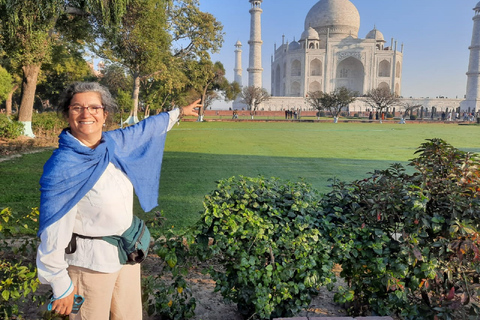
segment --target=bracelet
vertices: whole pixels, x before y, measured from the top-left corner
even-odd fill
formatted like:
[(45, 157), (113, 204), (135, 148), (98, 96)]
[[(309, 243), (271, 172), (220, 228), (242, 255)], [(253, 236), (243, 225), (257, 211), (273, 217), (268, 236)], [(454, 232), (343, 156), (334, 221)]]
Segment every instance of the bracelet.
[(71, 281), (70, 285), (66, 291), (59, 297), (55, 299), (53, 298), (51, 299), (57, 300), (63, 298), (67, 293), (69, 291), (73, 284), (73, 281)]
[(70, 289), (72, 287), (73, 283), (73, 281), (71, 281), (70, 286), (68, 288), (60, 297), (56, 298), (52, 297), (50, 300), (50, 302), (47, 307), (47, 310), (50, 311), (52, 310), (52, 302), (56, 300), (58, 300), (64, 297)]
[(184, 111), (182, 107), (178, 108), (180, 109), (179, 119), (181, 119), (185, 116)]

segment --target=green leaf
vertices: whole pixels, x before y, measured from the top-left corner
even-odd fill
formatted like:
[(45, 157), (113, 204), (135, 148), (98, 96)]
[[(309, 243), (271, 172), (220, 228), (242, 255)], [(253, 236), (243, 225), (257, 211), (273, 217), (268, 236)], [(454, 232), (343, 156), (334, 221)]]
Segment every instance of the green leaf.
[(10, 291), (8, 290), (3, 290), (2, 295), (3, 299), (6, 301), (8, 301), (10, 296)]

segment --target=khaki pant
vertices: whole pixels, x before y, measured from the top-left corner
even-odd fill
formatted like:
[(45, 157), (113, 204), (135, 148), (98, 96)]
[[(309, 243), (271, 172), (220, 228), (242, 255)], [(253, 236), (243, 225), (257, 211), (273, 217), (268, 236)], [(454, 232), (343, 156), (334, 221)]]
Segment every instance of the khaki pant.
[(71, 314), (69, 318), (71, 320), (142, 320), (140, 263), (133, 265), (124, 265), (121, 270), (115, 273), (102, 273), (79, 267), (71, 266), (68, 269), (69, 274), (80, 295), (84, 296), (85, 300), (77, 315)]

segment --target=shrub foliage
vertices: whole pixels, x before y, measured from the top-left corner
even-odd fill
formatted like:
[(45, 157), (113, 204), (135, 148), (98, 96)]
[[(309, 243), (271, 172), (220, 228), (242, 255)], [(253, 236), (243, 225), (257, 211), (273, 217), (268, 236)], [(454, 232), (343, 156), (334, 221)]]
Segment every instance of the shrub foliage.
[(480, 296), (479, 273), (480, 269), (479, 204), (479, 161), (474, 155), (458, 150), (439, 139), (433, 139), (421, 145), (411, 163), (417, 171), (409, 176), (399, 164), (392, 165), (389, 169), (375, 172), (368, 178), (350, 183), (334, 182), (332, 191), (322, 199), (322, 209), (327, 221), (336, 225), (331, 240), (335, 245), (336, 256), (343, 269), (342, 275), (350, 285), (336, 294), (336, 301), (348, 304), (351, 315), (364, 315), (373, 312), (382, 315), (398, 314), (404, 319), (478, 319), (480, 312)]
[(30, 214), (20, 219), (14, 219), (11, 210), (7, 208), (0, 210), (0, 315), (0, 319), (22, 319), (23, 312), (21, 306), (36, 304), (39, 305), (45, 301), (45, 297), (39, 296), (35, 294), (39, 284), (36, 274), (36, 268), (29, 261), (31, 261), (36, 249), (36, 239), (26, 237), (22, 239), (14, 239), (14, 235), (21, 231), (29, 229), (27, 221), (36, 221), (38, 216), (38, 211), (35, 207)]
[(8, 116), (4, 114), (0, 114), (0, 138), (9, 139), (15, 139), (19, 137), (23, 132), (23, 128), (24, 128), (22, 124), (9, 118)]
[(332, 273), (333, 261), (330, 256), (331, 246), (322, 235), (326, 227), (318, 213), (318, 203), (319, 195), (308, 185), (302, 182), (292, 183), (283, 183), (276, 179), (233, 177), (219, 182), (217, 189), (205, 198), (204, 205), (205, 209), (199, 227), (205, 243), (208, 236), (215, 239), (209, 250), (222, 266), (222, 271), (210, 267), (209, 272), (216, 282), (216, 291), (220, 291), (224, 298), (237, 304), (239, 311), (247, 317), (266, 319), (271, 317), (292, 316), (308, 305), (320, 286), (332, 284), (336, 276)]

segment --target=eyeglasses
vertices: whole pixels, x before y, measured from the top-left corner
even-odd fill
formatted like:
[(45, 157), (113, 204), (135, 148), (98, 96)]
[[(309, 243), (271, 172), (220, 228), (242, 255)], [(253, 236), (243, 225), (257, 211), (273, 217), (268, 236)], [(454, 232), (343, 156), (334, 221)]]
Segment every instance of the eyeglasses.
[(74, 106), (69, 106), (69, 108), (72, 114), (79, 114), (83, 112), (84, 110), (88, 110), (90, 114), (94, 115), (98, 114), (99, 111), (104, 109), (104, 106), (96, 105), (95, 105), (84, 107), (76, 105), (72, 105)]

